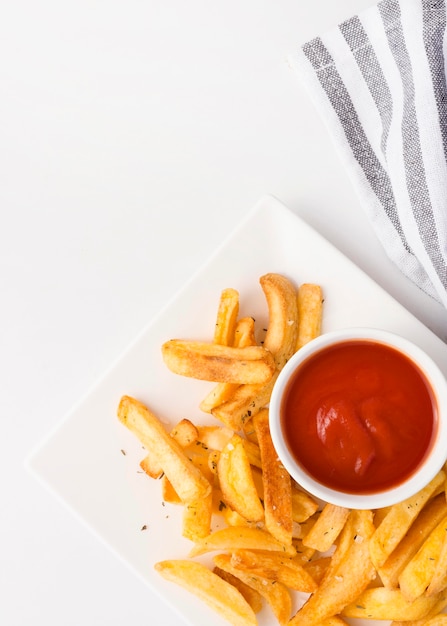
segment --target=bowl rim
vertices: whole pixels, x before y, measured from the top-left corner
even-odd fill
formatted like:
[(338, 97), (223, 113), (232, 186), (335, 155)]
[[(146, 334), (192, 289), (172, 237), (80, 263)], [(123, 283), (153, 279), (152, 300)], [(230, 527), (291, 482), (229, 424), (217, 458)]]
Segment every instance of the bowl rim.
[[(354, 327), (329, 331), (320, 335), (303, 346), (289, 359), (279, 374), (272, 391), (269, 407), (269, 419), (272, 441), (279, 458), (293, 479), (305, 490), (322, 501), (349, 508), (364, 509), (374, 509), (392, 505), (409, 498), (427, 485), (443, 467), (447, 459), (447, 380), (437, 364), (423, 349), (404, 336), (384, 329), (367, 327)], [(297, 463), (288, 449), (283, 436), (281, 427), (280, 410), (282, 397), (288, 382), (298, 367), (311, 356), (330, 346), (350, 340), (357, 341), (375, 341), (396, 349), (409, 357), (423, 373), (431, 386), (437, 405), (437, 423), (436, 432), (430, 451), (415, 471), (404, 481), (398, 485), (379, 492), (363, 494), (347, 493), (328, 487), (315, 479), (301, 467)]]

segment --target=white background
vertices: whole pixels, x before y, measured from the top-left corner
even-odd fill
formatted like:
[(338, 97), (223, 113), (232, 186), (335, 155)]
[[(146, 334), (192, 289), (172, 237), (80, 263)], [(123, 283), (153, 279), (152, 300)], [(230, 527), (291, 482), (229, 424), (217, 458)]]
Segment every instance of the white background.
[(286, 60), (297, 46), (373, 3), (367, 0), (152, 0), (4, 1), (0, 3), (0, 286), (0, 447), (1, 510), (0, 515), (0, 623), (10, 626), (134, 625), (177, 626), (179, 619), (23, 468), (26, 457), (192, 274), (264, 194), (273, 194), (317, 229), (442, 338), (447, 340), (446, 312), (407, 281), (386, 258), (365, 217), (323, 125)]

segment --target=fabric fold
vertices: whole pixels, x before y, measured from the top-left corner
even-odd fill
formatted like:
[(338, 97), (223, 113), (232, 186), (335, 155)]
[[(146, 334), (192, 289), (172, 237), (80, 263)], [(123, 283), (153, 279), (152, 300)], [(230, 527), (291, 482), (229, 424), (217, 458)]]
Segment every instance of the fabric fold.
[(403, 273), (427, 293), (447, 307), (447, 91), (445, 69), (446, 0), (383, 0), (376, 5), (342, 23), (328, 33), (318, 36), (301, 46), (292, 58), (292, 62), (320, 113), (337, 147), (376, 233), (386, 252)]

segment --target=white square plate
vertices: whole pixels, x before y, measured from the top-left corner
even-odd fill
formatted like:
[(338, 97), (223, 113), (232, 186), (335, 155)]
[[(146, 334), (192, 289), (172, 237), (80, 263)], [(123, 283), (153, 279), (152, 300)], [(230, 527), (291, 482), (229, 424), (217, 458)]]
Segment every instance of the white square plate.
[[(138, 469), (144, 453), (140, 444), (117, 420), (116, 411), (120, 397), (125, 394), (137, 397), (168, 423), (173, 424), (184, 416), (202, 423), (210, 423), (210, 418), (199, 411), (198, 404), (212, 385), (174, 375), (168, 371), (161, 358), (160, 345), (169, 338), (178, 337), (208, 340), (212, 337), (218, 300), (222, 289), (233, 286), (240, 292), (241, 314), (254, 316), (260, 329), (267, 323), (266, 306), (258, 278), (266, 272), (284, 273), (296, 282), (315, 282), (321, 284), (325, 296), (323, 332), (349, 326), (370, 326), (384, 328), (410, 338), (430, 355), (447, 375), (444, 343), (322, 237), (275, 199), (268, 197), (262, 199), (207, 263), (139, 336), (121, 357), (29, 458), (28, 467), (102, 540), (179, 614), (188, 625), (201, 626), (227, 624), (189, 593), (166, 581), (153, 571), (153, 565), (157, 560), (187, 557), (191, 545), (181, 534), (181, 508), (161, 501), (160, 482), (151, 480)], [(267, 607), (259, 617), (259, 626), (274, 626), (277, 622)]]

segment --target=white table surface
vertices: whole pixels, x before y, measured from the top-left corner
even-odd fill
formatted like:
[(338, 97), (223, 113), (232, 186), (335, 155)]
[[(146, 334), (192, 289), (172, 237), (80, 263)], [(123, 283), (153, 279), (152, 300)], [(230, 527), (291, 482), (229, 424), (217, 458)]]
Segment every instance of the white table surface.
[(18, 0), (0, 6), (0, 150), (1, 268), (0, 349), (1, 411), (0, 623), (10, 626), (132, 625), (177, 626), (179, 619), (23, 468), (26, 457), (197, 268), (264, 194), (273, 194), (323, 234), (445, 341), (447, 337), (446, 312), (400, 274), (386, 257), (363, 212), (322, 123), (286, 60), (299, 44), (373, 3), (369, 0), (189, 0), (80, 0), (73, 2)]

